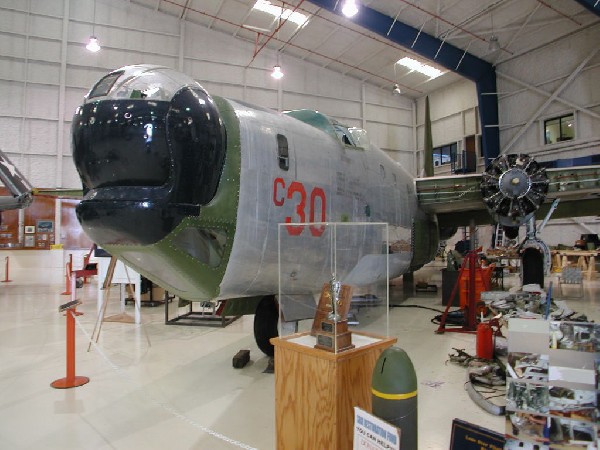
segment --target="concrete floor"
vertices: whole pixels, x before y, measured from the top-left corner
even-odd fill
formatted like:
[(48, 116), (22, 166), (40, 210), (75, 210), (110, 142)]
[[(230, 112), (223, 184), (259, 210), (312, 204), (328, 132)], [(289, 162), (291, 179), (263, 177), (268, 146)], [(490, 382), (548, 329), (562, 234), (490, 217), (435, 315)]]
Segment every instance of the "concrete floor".
[[(263, 372), (268, 362), (253, 341), (253, 317), (247, 316), (224, 328), (164, 326), (164, 307), (142, 308), (143, 325), (105, 323), (98, 346), (87, 352), (88, 340), (96, 320), (96, 285), (93, 281), (77, 291), (77, 296), (84, 301), (76, 328), (76, 374), (90, 377), (90, 383), (75, 389), (59, 390), (49, 387), (51, 381), (65, 376), (65, 319), (56, 309), (69, 298), (61, 295), (63, 285), (5, 283), (0, 288), (0, 449), (223, 449), (244, 448), (273, 449), (275, 445), (274, 376)], [(452, 419), (458, 418), (504, 433), (504, 419), (485, 412), (472, 402), (464, 390), (465, 369), (446, 362), (453, 347), (475, 354), (475, 336), (457, 333), (435, 334), (436, 325), (429, 322), (436, 312), (419, 308), (392, 308), (390, 312), (390, 335), (398, 338), (398, 345), (408, 352), (416, 369), (419, 383), (419, 450), (449, 448)], [(600, 281), (585, 281), (585, 298), (568, 300), (571, 309), (588, 314), (590, 320), (600, 321)], [(442, 309), (440, 293), (403, 297), (400, 288), (392, 288), (391, 302)], [(232, 356), (243, 347), (251, 350), (251, 363), (243, 369), (232, 369)], [(439, 265), (419, 272), (415, 278), (440, 284)], [(376, 323), (370, 321), (368, 311), (363, 310), (359, 317), (367, 330)], [(119, 312), (119, 298), (112, 296), (108, 313)], [(127, 311), (133, 313), (133, 306), (126, 306)]]

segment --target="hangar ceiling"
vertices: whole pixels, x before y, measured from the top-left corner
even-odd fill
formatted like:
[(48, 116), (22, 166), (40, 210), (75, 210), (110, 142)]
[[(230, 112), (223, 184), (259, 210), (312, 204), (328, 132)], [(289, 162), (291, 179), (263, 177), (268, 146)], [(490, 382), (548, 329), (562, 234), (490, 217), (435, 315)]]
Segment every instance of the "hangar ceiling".
[[(590, 27), (600, 26), (600, 2), (585, 0), (356, 0), (360, 6), (392, 18), (391, 32), (396, 24), (406, 24), (416, 30), (414, 42), (409, 46), (403, 47), (382, 35), (371, 32), (359, 25), (361, 11), (352, 20), (318, 6), (329, 2), (339, 10), (343, 1), (275, 0), (128, 0), (133, 3), (252, 42), (255, 48), (253, 54), (248, 54), (248, 66), (255, 64), (254, 55), (266, 48), (280, 52), (283, 62), (286, 54), (380, 87), (392, 89), (395, 83), (399, 84), (402, 94), (415, 99), (458, 80), (461, 76), (437, 63), (435, 59), (426, 59), (413, 50), (419, 40), (427, 35), (435, 37), (441, 47), (448, 44), (480, 59), (495, 65), (548, 45), (569, 35)], [(406, 57), (426, 64), (441, 71), (442, 75), (435, 77), (421, 73), (413, 68), (394, 63)], [(493, 50), (489, 45), (496, 38), (500, 48)]]

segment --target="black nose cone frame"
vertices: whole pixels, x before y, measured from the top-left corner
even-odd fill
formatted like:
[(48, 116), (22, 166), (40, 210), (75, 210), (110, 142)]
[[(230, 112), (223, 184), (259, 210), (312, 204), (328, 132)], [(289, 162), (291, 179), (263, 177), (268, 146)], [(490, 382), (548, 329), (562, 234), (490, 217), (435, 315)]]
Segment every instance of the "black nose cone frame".
[(199, 214), (201, 206), (206, 204), (214, 197), (218, 187), (226, 152), (226, 133), (215, 104), (205, 91), (198, 85), (184, 87), (175, 92), (170, 100), (148, 99), (136, 92), (135, 97), (124, 99), (105, 97), (85, 104), (76, 111), (72, 128), (74, 161), (84, 186), (85, 197), (77, 208), (77, 215), (86, 233), (98, 244), (128, 244), (149, 245), (166, 237), (185, 217)]

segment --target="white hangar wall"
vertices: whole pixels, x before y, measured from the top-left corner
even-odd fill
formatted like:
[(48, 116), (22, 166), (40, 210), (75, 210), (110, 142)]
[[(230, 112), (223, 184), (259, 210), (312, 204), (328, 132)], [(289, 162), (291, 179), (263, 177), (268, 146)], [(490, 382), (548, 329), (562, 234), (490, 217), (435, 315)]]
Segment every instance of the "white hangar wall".
[[(414, 173), (413, 102), (403, 97), (393, 97), (389, 91), (365, 85), (359, 81), (290, 57), (279, 60), (286, 75), (281, 81), (272, 80), (270, 72), (277, 59), (274, 52), (264, 49), (248, 68), (254, 51), (254, 43), (246, 43), (227, 35), (133, 4), (114, 0), (0, 0), (0, 104), (0, 146), (35, 187), (79, 188), (80, 183), (71, 158), (70, 127), (73, 113), (91, 86), (107, 72), (128, 64), (145, 63), (158, 64), (181, 70), (199, 81), (211, 94), (242, 100), (276, 110), (304, 108), (316, 109), (348, 125), (366, 128), (374, 144), (389, 152), (392, 157)], [(86, 50), (84, 45), (92, 32), (98, 37), (103, 48), (96, 55)]]
[[(541, 49), (524, 54), (500, 64), (497, 69), (499, 100), (500, 143), (502, 151), (527, 153), (542, 161), (580, 157), (600, 153), (600, 36), (600, 28), (596, 24), (566, 38), (554, 42)], [(549, 144), (544, 144), (544, 121), (550, 118), (570, 114), (574, 114), (575, 124), (575, 139)]]

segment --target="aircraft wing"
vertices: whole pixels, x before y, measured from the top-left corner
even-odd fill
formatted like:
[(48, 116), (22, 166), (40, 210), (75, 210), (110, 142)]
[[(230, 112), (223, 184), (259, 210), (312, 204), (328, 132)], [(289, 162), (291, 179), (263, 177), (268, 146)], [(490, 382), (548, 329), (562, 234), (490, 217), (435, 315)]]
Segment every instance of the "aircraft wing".
[[(465, 226), (473, 221), (477, 225), (489, 224), (495, 222), (508, 226), (519, 226), (533, 216), (539, 219), (544, 218), (555, 198), (560, 198), (560, 203), (551, 218), (559, 218), (597, 215), (600, 211), (600, 166), (586, 166), (550, 169), (543, 169), (525, 155), (506, 155), (503, 162), (490, 171), (490, 167), (482, 174), (442, 176), (416, 179), (416, 189), (420, 207), (429, 214), (436, 214), (441, 227)], [(511, 156), (522, 159), (516, 159), (509, 160)]]
[(32, 200), (32, 188), (29, 183), (15, 166), (4, 153), (0, 149), (0, 179), (12, 196), (0, 196), (0, 211), (25, 208), (31, 204)]
[(33, 191), (34, 196), (53, 197), (63, 199), (72, 199), (81, 200), (83, 196), (83, 190), (81, 189), (55, 188), (57, 189), (45, 188), (35, 188)]

